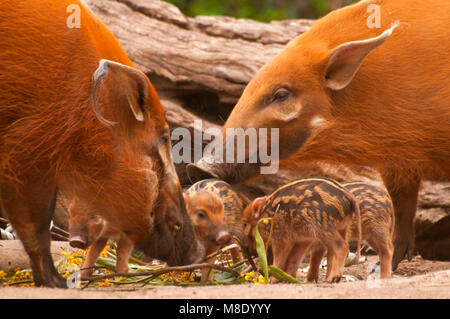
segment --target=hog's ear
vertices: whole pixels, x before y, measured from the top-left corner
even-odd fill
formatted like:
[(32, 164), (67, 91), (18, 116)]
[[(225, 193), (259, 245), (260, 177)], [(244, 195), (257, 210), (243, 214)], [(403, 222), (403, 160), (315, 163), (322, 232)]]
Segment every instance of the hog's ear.
[(341, 45), (332, 50), (325, 60), (326, 60), (327, 66), (325, 76), (326, 85), (329, 89), (338, 90), (345, 88), (351, 81), (355, 75), (366, 56), (374, 49), (384, 43), (391, 35), (393, 31), (398, 25), (398, 22), (377, 37), (365, 40), (348, 42)]
[(254, 200), (252, 204), (253, 216), (254, 218), (258, 218), (260, 217), (261, 209), (265, 202), (266, 198), (267, 197), (259, 197), (255, 199)]
[(91, 90), (91, 103), (93, 103), (93, 109), (99, 121), (108, 126), (116, 124), (117, 123), (105, 119), (98, 108), (97, 98), (100, 82), (104, 82), (105, 87), (111, 100), (110, 105), (116, 105), (129, 108), (137, 121), (144, 122), (144, 115), (145, 111), (144, 106), (149, 94), (149, 81), (144, 73), (131, 67), (112, 61), (102, 59), (98, 67), (93, 76), (93, 82)]

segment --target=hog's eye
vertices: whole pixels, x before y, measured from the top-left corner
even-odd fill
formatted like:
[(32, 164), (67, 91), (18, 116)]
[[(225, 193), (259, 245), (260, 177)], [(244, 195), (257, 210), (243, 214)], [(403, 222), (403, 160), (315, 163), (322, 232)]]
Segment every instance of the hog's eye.
[(161, 136), (161, 142), (163, 145), (167, 145), (169, 142), (170, 138), (168, 134), (165, 134)]
[(290, 95), (290, 93), (288, 90), (282, 89), (283, 90), (278, 90), (273, 96), (272, 103), (282, 102), (288, 99)]
[(272, 91), (271, 95), (270, 96), (270, 104), (283, 102), (287, 100), (292, 94), (292, 87), (288, 85), (277, 85)]

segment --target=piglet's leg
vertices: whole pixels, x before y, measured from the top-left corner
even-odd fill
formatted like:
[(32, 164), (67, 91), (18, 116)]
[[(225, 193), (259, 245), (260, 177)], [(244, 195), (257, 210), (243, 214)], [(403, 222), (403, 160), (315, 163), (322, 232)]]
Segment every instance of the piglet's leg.
[(326, 243), (327, 249), (327, 276), (326, 281), (332, 283), (339, 282), (342, 276), (346, 258), (349, 250), (347, 242), (338, 234), (332, 238), (328, 239)]
[[(272, 241), (273, 261), (273, 265), (278, 268), (279, 268), (284, 271), (288, 270), (287, 269), (287, 262), (289, 255), (290, 252), (294, 246), (295, 245), (290, 242), (276, 240), (275, 237)], [(271, 283), (275, 283), (279, 281), (274, 277), (271, 278)]]
[[(102, 251), (106, 245), (109, 238), (100, 236), (96, 239), (95, 239), (91, 246), (90, 245), (87, 251), (87, 255), (85, 261), (82, 266), (82, 268), (91, 267), (94, 265), (97, 259)], [(81, 277), (86, 277), (91, 275), (93, 271), (93, 269), (86, 269), (81, 271)]]
[(124, 235), (121, 235), (117, 245), (117, 258), (116, 271), (120, 273), (127, 273), (128, 271), (128, 261), (134, 246), (132, 242), (129, 238)]
[[(214, 270), (210, 268), (202, 268), (201, 271), (201, 282), (205, 282), (212, 281), (214, 272)], [(210, 264), (214, 264), (215, 260), (215, 258), (211, 258), (213, 259), (208, 260), (209, 265)]]
[(242, 260), (242, 256), (239, 248), (234, 248), (230, 250), (230, 252), (232, 259), (233, 265), (241, 260)]
[(348, 242), (343, 239), (338, 243), (337, 260), (336, 258), (337, 265), (336, 263), (338, 273), (339, 281), (343, 274), (346, 260), (349, 252), (349, 247)]
[(336, 268), (336, 254), (334, 250), (335, 249), (329, 248), (327, 250), (327, 272), (325, 281), (330, 283), (333, 282), (333, 281), (336, 276), (337, 272), (335, 268)]
[(392, 271), (393, 244), (391, 239), (389, 230), (377, 230), (376, 233), (378, 235), (372, 235), (368, 241), (369, 245), (378, 253), (380, 261), (380, 278), (383, 279), (390, 278)]
[(312, 242), (308, 241), (306, 242), (301, 242), (294, 245), (294, 246), (289, 254), (288, 259), (286, 263), (286, 272), (295, 278), (296, 278), (298, 268), (300, 263), (303, 259), (307, 251), (311, 246)]
[(315, 243), (317, 244), (314, 244), (311, 250), (310, 262), (309, 269), (307, 275), (307, 281), (310, 282), (318, 282), (319, 276), (320, 263), (326, 251), (326, 248), (322, 245), (319, 243)]

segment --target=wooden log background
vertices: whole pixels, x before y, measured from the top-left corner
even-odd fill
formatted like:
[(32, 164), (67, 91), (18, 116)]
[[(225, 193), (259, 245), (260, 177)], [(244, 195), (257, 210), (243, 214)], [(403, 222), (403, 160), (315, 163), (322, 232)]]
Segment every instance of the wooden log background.
[[(146, 73), (157, 90), (166, 112), (166, 116), (171, 128), (186, 127), (193, 133), (195, 119), (202, 120), (203, 129), (222, 126), (242, 93), (246, 85), (261, 67), (281, 50), (287, 42), (309, 29), (315, 20), (289, 20), (264, 23), (246, 19), (218, 16), (199, 16), (192, 18), (184, 16), (177, 7), (163, 1), (131, 0), (86, 0), (86, 2), (115, 35), (126, 52), (136, 66)], [(281, 172), (275, 176), (261, 177), (246, 183), (242, 190), (251, 197), (270, 192), (278, 186), (299, 175), (293, 176), (287, 172)], [(351, 179), (356, 176), (353, 171), (343, 166), (316, 165), (306, 164), (302, 176), (315, 175), (324, 175), (338, 179)], [(179, 164), (177, 170), (182, 184), (187, 187), (190, 183), (185, 171), (185, 165)], [(358, 173), (373, 178), (377, 175), (374, 171), (364, 168), (358, 168)]]

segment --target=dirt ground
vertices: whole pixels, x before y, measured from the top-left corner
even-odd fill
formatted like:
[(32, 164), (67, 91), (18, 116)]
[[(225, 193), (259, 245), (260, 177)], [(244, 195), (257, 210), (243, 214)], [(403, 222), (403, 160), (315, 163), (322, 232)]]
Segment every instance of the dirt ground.
[[(412, 298), (421, 299), (450, 298), (450, 262), (432, 261), (417, 257), (410, 261), (403, 261), (393, 275), (392, 279), (380, 281), (367, 272), (367, 268), (378, 260), (378, 256), (369, 256), (366, 262), (345, 268), (344, 274), (349, 276), (337, 284), (327, 284), (323, 282), (325, 270), (321, 270), (321, 281), (316, 284), (303, 282), (307, 273), (299, 272), (297, 277), (303, 283), (299, 284), (274, 284), (264, 285), (246, 284), (213, 286), (191, 287), (165, 286), (147, 286), (143, 288), (126, 286), (118, 286), (99, 288), (73, 289), (28, 288), (0, 288), (0, 299), (26, 299), (30, 298), (45, 299), (120, 299), (145, 299), (150, 298), (185, 299), (213, 299), (217, 298), (232, 299), (279, 299), (330, 298), (357, 299), (361, 298), (408, 299)], [(357, 281), (350, 281), (353, 277)]]

